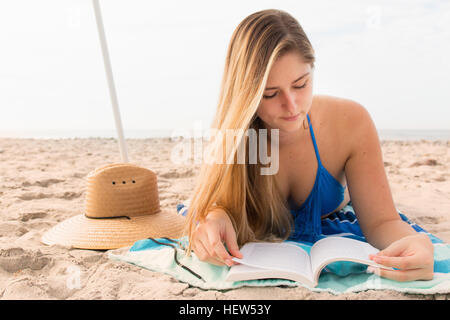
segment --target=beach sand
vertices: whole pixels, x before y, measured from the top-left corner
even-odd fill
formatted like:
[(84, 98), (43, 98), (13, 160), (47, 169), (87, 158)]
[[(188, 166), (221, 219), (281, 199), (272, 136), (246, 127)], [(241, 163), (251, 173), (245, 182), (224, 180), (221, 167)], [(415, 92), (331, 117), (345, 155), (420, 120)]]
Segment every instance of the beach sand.
[[(121, 161), (117, 139), (92, 138), (88, 139), (24, 139), (0, 138), (0, 299), (246, 299), (448, 299), (450, 295), (424, 295), (404, 294), (392, 291), (369, 290), (364, 292), (338, 295), (311, 292), (301, 287), (294, 288), (274, 287), (252, 288), (248, 287), (225, 291), (203, 290), (182, 283), (167, 275), (146, 270), (133, 265), (108, 259), (106, 252), (74, 249), (58, 246), (47, 246), (40, 242), (41, 236), (54, 225), (70, 217), (83, 213), (86, 184), (85, 178), (90, 171), (104, 165)], [(397, 209), (428, 231), (447, 242), (450, 238), (450, 141), (382, 141), (384, 163)], [(127, 139), (130, 162), (151, 169), (157, 174), (161, 207), (175, 211), (178, 203), (188, 199), (200, 164), (176, 164), (171, 161), (171, 151), (176, 143), (168, 138)]]

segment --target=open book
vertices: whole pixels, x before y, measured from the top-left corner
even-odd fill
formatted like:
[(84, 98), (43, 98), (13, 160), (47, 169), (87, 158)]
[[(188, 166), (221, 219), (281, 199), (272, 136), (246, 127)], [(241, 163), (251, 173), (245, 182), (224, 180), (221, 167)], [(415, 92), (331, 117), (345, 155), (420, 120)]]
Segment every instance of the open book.
[(312, 287), (316, 287), (322, 269), (332, 262), (339, 261), (351, 261), (382, 268), (392, 270), (392, 268), (380, 265), (369, 259), (369, 254), (376, 254), (379, 250), (365, 242), (347, 238), (339, 237), (329, 237), (317, 241), (312, 247), (309, 254), (302, 248), (294, 244), (286, 243), (252, 242), (245, 244), (240, 250), (243, 255), (243, 259), (235, 258), (231, 259), (241, 264), (232, 265), (226, 277), (226, 281), (237, 281), (272, 278), (281, 278), (299, 282)]

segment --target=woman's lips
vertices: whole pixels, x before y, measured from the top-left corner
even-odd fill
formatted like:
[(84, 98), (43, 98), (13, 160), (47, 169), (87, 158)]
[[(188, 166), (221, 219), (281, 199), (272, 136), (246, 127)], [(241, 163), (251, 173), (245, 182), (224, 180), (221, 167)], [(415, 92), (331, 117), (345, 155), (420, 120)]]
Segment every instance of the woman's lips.
[(283, 120), (289, 121), (293, 121), (297, 120), (300, 114), (298, 114), (298, 115), (290, 117), (282, 117)]

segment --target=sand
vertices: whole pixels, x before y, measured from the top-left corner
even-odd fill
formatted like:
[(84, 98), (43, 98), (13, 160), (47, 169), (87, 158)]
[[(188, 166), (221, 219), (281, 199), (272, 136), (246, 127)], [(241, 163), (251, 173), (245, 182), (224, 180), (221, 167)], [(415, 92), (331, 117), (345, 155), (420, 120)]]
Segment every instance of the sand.
[[(91, 170), (109, 163), (121, 162), (117, 139), (23, 139), (1, 138), (0, 146), (0, 299), (263, 299), (448, 299), (450, 295), (417, 295), (386, 291), (369, 290), (364, 292), (338, 295), (311, 292), (304, 288), (267, 287), (263, 288), (241, 288), (227, 291), (203, 290), (181, 283), (167, 275), (150, 271), (129, 264), (108, 259), (106, 252), (75, 249), (59, 246), (46, 246), (40, 242), (40, 238), (49, 228), (70, 217), (83, 212), (86, 183), (85, 178)], [(450, 242), (450, 141), (383, 141), (382, 146), (384, 162), (396, 206), (412, 220), (445, 241)], [(171, 151), (176, 143), (168, 138), (127, 139), (130, 161), (155, 171), (158, 177), (158, 185), (162, 207), (171, 210), (176, 210), (176, 204), (189, 198), (192, 186), (199, 169), (199, 164), (176, 164), (171, 161)]]

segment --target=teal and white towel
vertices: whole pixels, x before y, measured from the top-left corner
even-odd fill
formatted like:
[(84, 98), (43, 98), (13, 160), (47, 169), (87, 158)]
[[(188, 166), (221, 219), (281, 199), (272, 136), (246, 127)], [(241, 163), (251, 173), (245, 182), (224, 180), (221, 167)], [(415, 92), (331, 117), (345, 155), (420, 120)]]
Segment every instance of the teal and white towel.
[[(419, 281), (399, 282), (380, 277), (374, 274), (366, 273), (367, 266), (352, 262), (335, 262), (327, 266), (321, 273), (318, 286), (311, 288), (297, 282), (281, 279), (269, 279), (231, 282), (224, 280), (229, 269), (227, 266), (216, 266), (199, 260), (194, 253), (189, 257), (185, 256), (183, 250), (176, 244), (178, 261), (201, 276), (203, 280), (199, 279), (191, 273), (176, 264), (174, 257), (174, 249), (154, 242), (148, 239), (139, 240), (130, 248), (125, 248), (109, 251), (108, 254), (111, 259), (130, 263), (154, 271), (168, 274), (181, 281), (203, 289), (226, 290), (246, 286), (302, 286), (316, 292), (329, 292), (335, 294), (364, 291), (369, 289), (382, 290), (388, 289), (406, 293), (429, 294), (441, 294), (450, 293), (450, 246), (406, 218), (403, 214), (399, 212), (402, 219), (410, 224), (416, 231), (428, 234), (434, 246), (434, 279), (427, 281)], [(323, 237), (332, 236), (338, 236), (347, 237), (362, 241), (366, 241), (361, 232), (352, 207), (350, 203), (340, 211), (328, 217), (322, 221)], [(312, 244), (288, 241), (300, 246), (309, 252)], [(187, 207), (181, 203), (177, 208), (179, 214), (185, 213)], [(163, 243), (173, 243), (161, 238), (156, 240)], [(176, 239), (186, 245), (187, 238)]]

